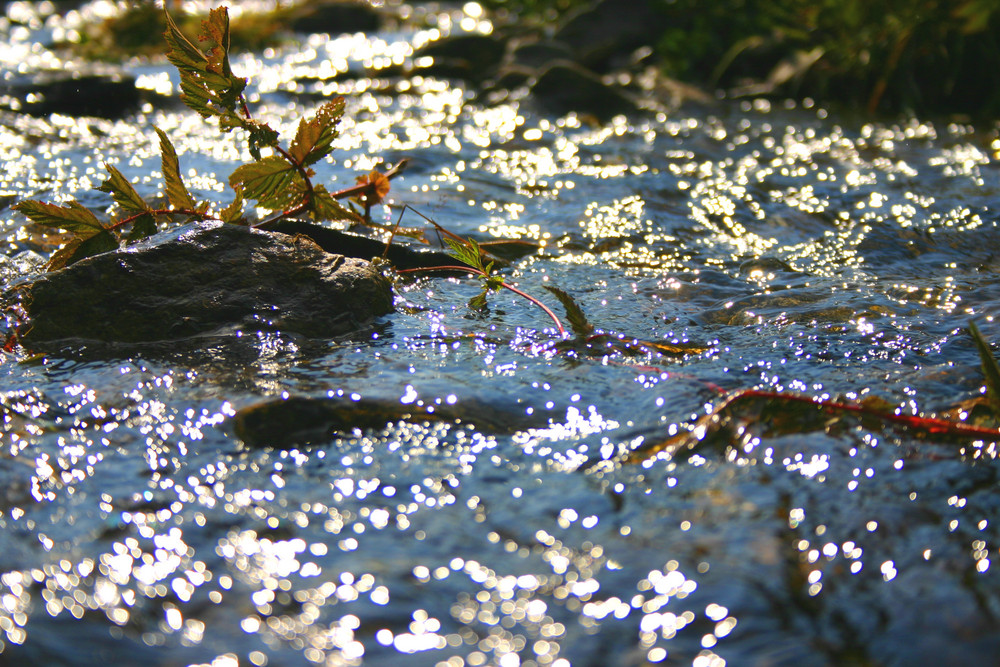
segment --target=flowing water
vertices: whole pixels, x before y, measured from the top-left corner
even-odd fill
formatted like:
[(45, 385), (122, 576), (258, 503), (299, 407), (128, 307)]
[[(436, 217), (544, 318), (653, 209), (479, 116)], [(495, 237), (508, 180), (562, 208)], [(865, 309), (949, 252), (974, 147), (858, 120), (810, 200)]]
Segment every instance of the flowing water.
[[(349, 99), (334, 164), (319, 164), (320, 177), (344, 188), (379, 159), (412, 161), (375, 217), (389, 223), (406, 203), (458, 234), (531, 240), (541, 248), (501, 272), (507, 281), (564, 312), (545, 285), (566, 289), (600, 330), (680, 348), (681, 354), (566, 351), (545, 313), (508, 291), (490, 295), (485, 312), (466, 305), (480, 289), (472, 279), (426, 278), (397, 286), (397, 311), (353, 339), (311, 340), (276, 334), (112, 355), (7, 355), (0, 369), (0, 664), (127, 665), (674, 665), (991, 664), (1000, 650), (996, 449), (991, 441), (920, 437), (911, 429), (837, 412), (801, 422), (781, 400), (719, 416), (724, 429), (681, 456), (666, 451), (629, 463), (616, 455), (697, 427), (727, 392), (753, 388), (830, 400), (875, 402), (901, 414), (940, 414), (981, 395), (982, 375), (967, 323), (976, 320), (988, 341), (1000, 338), (997, 129), (928, 121), (876, 122), (834, 114), (809, 103), (731, 103), (591, 124), (585, 118), (548, 116), (523, 99), (485, 108), (456, 84), (427, 79), (393, 87), (374, 81), (315, 83), (328, 69), (403, 58), (426, 33), (409, 33), (313, 39), (235, 61), (251, 79), (255, 112), (288, 135), (322, 95), (343, 94)], [(148, 108), (121, 121), (4, 115), (0, 127), (2, 201), (75, 198), (104, 211), (102, 161), (117, 165), (149, 197), (161, 189), (154, 124), (171, 135), (195, 195), (229, 202), (225, 180), (245, 149), (182, 107)], [(399, 421), (295, 448), (249, 447), (234, 434), (233, 415), (243, 408), (287, 395), (389, 400), (413, 405), (492, 406), (541, 420), (535, 427), (478, 429), (461, 424)], [(0, 268), (8, 286), (36, 271), (46, 249), (9, 207), (0, 214), (6, 241)], [(3, 48), (23, 61), (52, 57), (34, 44), (53, 23), (35, 32), (7, 28)], [(165, 64), (135, 64), (143, 86), (168, 89), (177, 77)], [(425, 224), (409, 212), (403, 226)]]

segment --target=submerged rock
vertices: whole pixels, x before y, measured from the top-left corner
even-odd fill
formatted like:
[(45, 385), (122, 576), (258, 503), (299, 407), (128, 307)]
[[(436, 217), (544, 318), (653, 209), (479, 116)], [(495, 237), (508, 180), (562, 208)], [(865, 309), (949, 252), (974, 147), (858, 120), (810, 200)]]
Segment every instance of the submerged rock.
[(424, 405), (401, 403), (398, 399), (294, 396), (269, 400), (243, 408), (233, 417), (233, 427), (236, 435), (249, 447), (289, 448), (328, 443), (338, 433), (349, 433), (354, 429), (377, 429), (399, 421), (419, 423), (428, 422), (472, 425), (481, 430), (493, 433), (511, 433), (521, 430), (548, 425), (550, 417), (542, 411), (528, 413), (518, 404), (505, 405), (495, 400), (487, 401), (468, 398), (456, 404)]
[(134, 76), (116, 68), (93, 64), (81, 64), (62, 70), (35, 72), (10, 78), (0, 83), (0, 105), (11, 110), (36, 116), (45, 116), (56, 113), (77, 117), (92, 116), (113, 119), (124, 117), (138, 108), (142, 101)]
[(295, 9), (289, 27), (296, 32), (313, 33), (328, 33), (332, 35), (363, 32), (374, 32), (382, 29), (386, 21), (387, 15), (384, 11), (368, 3), (357, 0), (326, 0), (322, 2), (303, 3)]
[(309, 238), (219, 223), (197, 223), (159, 234), (128, 248), (94, 256), (42, 277), (26, 287), (24, 303), (29, 319), (20, 339), (29, 350), (75, 340), (121, 343), (143, 343), (249, 331), (279, 331), (315, 337), (331, 337), (354, 332), (377, 316), (393, 311), (391, 286), (368, 261), (327, 253)]
[(618, 87), (606, 84), (594, 73), (574, 63), (567, 61), (556, 61), (543, 69), (531, 85), (530, 90), (539, 103), (553, 112), (560, 114), (574, 112), (590, 114), (602, 120), (606, 120), (618, 114), (628, 114), (636, 112), (639, 108), (636, 102), (626, 93)]

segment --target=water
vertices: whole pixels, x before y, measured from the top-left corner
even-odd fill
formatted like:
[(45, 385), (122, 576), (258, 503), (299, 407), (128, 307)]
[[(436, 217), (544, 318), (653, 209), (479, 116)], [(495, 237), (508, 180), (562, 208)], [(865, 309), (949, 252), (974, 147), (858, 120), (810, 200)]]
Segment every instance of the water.
[[(6, 356), (2, 365), (0, 485), (0, 664), (426, 665), (925, 664), (991, 662), (999, 648), (995, 444), (923, 438), (904, 428), (843, 414), (781, 424), (787, 405), (738, 405), (694, 452), (585, 469), (584, 464), (691, 429), (728, 392), (754, 388), (828, 399), (875, 401), (906, 414), (944, 413), (981, 394), (978, 356), (964, 326), (974, 318), (989, 340), (997, 339), (997, 129), (914, 119), (891, 124), (839, 116), (812, 104), (736, 103), (615, 121), (603, 127), (540, 113), (528, 99), (485, 109), (456, 85), (427, 80), (400, 91), (375, 82), (337, 84), (349, 98), (335, 164), (318, 164), (321, 179), (347, 186), (377, 158), (412, 160), (377, 217), (389, 223), (407, 203), (457, 233), (534, 240), (542, 249), (503, 271), (506, 280), (564, 312), (543, 286), (557, 285), (575, 297), (597, 329), (688, 348), (686, 355), (560, 352), (552, 321), (510, 291), (492, 295), (485, 313), (466, 307), (479, 288), (472, 280), (433, 278), (399, 286), (396, 312), (354, 339), (316, 341), (271, 334), (104, 358)], [(0, 195), (74, 199), (104, 209), (101, 161), (117, 165), (147, 197), (161, 189), (154, 125), (170, 133), (195, 196), (227, 201), (226, 176), (246, 154), (186, 110), (148, 108), (126, 120), (2, 117)], [(248, 448), (232, 432), (237, 410), (283, 396), (346, 397), (475, 408), (477, 400), (541, 422), (533, 428), (477, 429), (460, 424), (398, 422), (293, 449)], [(401, 57), (418, 34), (310, 40), (236, 63), (252, 80), (256, 112), (288, 135), (316, 103), (305, 79), (329, 61)], [(3, 280), (16, 283), (53, 247), (6, 209)], [(161, 86), (173, 75), (159, 65), (140, 65), (145, 83)], [(8, 29), (4, 49), (21, 49), (31, 36)]]

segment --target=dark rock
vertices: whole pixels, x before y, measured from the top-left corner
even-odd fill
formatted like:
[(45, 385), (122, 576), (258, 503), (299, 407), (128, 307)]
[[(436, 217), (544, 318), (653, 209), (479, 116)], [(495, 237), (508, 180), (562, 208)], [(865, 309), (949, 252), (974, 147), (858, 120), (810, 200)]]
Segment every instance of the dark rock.
[(592, 115), (601, 120), (606, 120), (616, 115), (633, 113), (639, 109), (636, 102), (621, 89), (604, 83), (597, 75), (574, 63), (566, 61), (557, 61), (544, 69), (530, 87), (531, 92), (540, 104), (555, 113), (562, 114), (572, 112)]
[(427, 268), (455, 264), (454, 257), (443, 251), (437, 251), (427, 248), (416, 248), (396, 243), (390, 245), (387, 254), (384, 241), (369, 237), (316, 224), (305, 220), (289, 219), (281, 219), (267, 225), (267, 230), (293, 235), (306, 235), (327, 252), (366, 259), (385, 255), (396, 269)]
[(553, 61), (573, 59), (573, 50), (564, 42), (549, 40), (533, 41), (511, 40), (505, 60), (505, 64), (537, 69), (542, 68)]
[(312, 239), (219, 223), (201, 223), (158, 234), (129, 248), (89, 257), (29, 284), (24, 302), (30, 320), (20, 339), (27, 349), (78, 340), (120, 343), (143, 343), (182, 339), (205, 335), (222, 335), (243, 331), (280, 331), (314, 337), (332, 337), (350, 333), (393, 309), (390, 284), (366, 261), (325, 252)]
[(458, 403), (428, 406), (401, 402), (397, 399), (330, 397), (320, 398), (298, 396), (265, 401), (239, 410), (232, 421), (235, 433), (247, 446), (287, 448), (326, 443), (337, 433), (349, 433), (354, 429), (377, 429), (399, 421), (465, 424), (493, 433), (511, 433), (529, 428), (545, 426), (549, 423), (549, 416), (543, 412), (527, 414), (522, 406), (498, 404), (494, 399), (488, 402), (468, 398)]
[(92, 116), (112, 119), (124, 117), (139, 107), (142, 100), (132, 75), (118, 70), (95, 65), (80, 66), (71, 69), (37, 72), (14, 77), (0, 83), (0, 105), (12, 110), (36, 116), (45, 116), (56, 113), (77, 117)]
[(621, 61), (627, 60), (633, 51), (641, 47), (653, 45), (668, 25), (668, 18), (657, 0), (629, 0), (628, 4), (619, 0), (600, 0), (592, 6), (574, 15), (555, 33), (554, 38), (572, 46), (580, 63), (598, 71), (604, 71)]
[(327, 33), (333, 35), (374, 32), (380, 30), (385, 24), (386, 14), (368, 3), (351, 0), (338, 0), (315, 3), (304, 3), (297, 9), (296, 14), (288, 25), (293, 31), (307, 33)]
[(478, 82), (488, 78), (497, 70), (506, 50), (506, 41), (496, 36), (477, 34), (461, 34), (442, 38), (417, 50), (413, 56), (417, 72), (421, 74)]

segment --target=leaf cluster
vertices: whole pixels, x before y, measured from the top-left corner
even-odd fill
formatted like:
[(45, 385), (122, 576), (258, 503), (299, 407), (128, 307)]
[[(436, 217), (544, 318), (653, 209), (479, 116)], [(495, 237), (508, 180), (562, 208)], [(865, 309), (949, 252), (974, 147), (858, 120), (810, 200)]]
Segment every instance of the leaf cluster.
[(331, 193), (324, 185), (313, 182), (313, 165), (331, 155), (346, 105), (342, 97), (324, 103), (312, 116), (301, 119), (292, 142), (283, 148), (277, 130), (251, 116), (244, 94), (248, 80), (235, 74), (230, 61), (230, 23), (226, 7), (210, 10), (198, 39), (200, 45), (189, 40), (165, 11), (167, 58), (179, 71), (182, 102), (207, 120), (214, 119), (223, 133), (244, 132), (251, 161), (236, 168), (228, 180), (235, 193), (232, 203), (214, 212), (210, 203), (196, 202), (181, 179), (178, 155), (165, 133), (157, 127), (168, 207), (153, 207), (135, 189), (131, 182), (113, 165), (105, 164), (108, 176), (99, 189), (111, 195), (116, 208), (110, 220), (104, 222), (77, 200), (60, 205), (25, 199), (14, 207), (38, 226), (68, 231), (69, 241), (49, 260), (48, 269), (57, 269), (94, 254), (109, 251), (152, 235), (161, 221), (218, 219), (226, 222), (246, 224), (243, 212), (245, 201), (254, 200), (258, 207), (286, 216), (307, 215), (316, 220), (361, 220), (357, 213), (339, 203), (336, 199), (358, 194), (366, 212), (389, 192), (389, 178), (377, 172), (359, 177), (359, 186)]
[(458, 240), (449, 237), (444, 239), (449, 247), (449, 252), (453, 257), (475, 269), (481, 278), (482, 291), (477, 295), (471, 298), (468, 303), (471, 308), (478, 309), (485, 308), (487, 295), (498, 291), (505, 285), (502, 277), (493, 273), (494, 265), (493, 261), (484, 262), (484, 255), (477, 242), (471, 238)]

